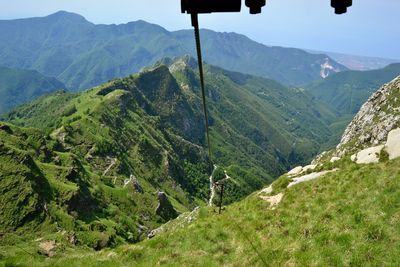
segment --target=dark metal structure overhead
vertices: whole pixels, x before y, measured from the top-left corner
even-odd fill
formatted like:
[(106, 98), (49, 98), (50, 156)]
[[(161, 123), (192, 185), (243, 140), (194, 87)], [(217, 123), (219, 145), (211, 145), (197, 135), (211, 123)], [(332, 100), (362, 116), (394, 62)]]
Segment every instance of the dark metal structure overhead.
[(352, 0), (331, 0), (331, 8), (332, 6), (335, 10), (335, 14), (343, 14), (347, 12), (347, 8), (351, 6), (352, 6)]
[[(181, 0), (181, 12), (191, 14), (199, 14), (219, 12), (241, 12), (241, 4), (242, 0)], [(335, 10), (335, 14), (343, 14), (347, 12), (348, 7), (352, 6), (352, 0), (331, 0), (331, 5)], [(250, 14), (256, 14), (261, 13), (262, 9), (266, 4), (266, 0), (245, 0), (245, 5), (249, 8)]]

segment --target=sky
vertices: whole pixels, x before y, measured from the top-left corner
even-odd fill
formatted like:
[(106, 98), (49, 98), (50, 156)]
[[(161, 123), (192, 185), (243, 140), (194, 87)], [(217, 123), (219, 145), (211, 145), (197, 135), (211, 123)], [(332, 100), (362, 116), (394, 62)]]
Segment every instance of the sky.
[[(225, 32), (235, 32), (243, 34), (258, 42), (268, 45), (275, 45), (349, 54), (400, 59), (400, 25), (399, 20), (400, 0), (353, 0), (353, 6), (349, 8), (348, 13), (340, 16), (336, 15), (330, 5), (330, 0), (267, 0), (267, 4), (260, 15), (250, 15), (242, 0), (242, 13), (219, 13), (200, 15), (200, 27)], [(180, 0), (35, 0), (0, 0), (0, 19), (10, 19), (45, 16), (58, 11), (63, 10), (81, 14), (88, 20), (97, 24), (119, 24), (141, 19), (149, 22), (158, 24), (169, 30), (189, 29), (191, 24), (189, 15), (180, 14)]]

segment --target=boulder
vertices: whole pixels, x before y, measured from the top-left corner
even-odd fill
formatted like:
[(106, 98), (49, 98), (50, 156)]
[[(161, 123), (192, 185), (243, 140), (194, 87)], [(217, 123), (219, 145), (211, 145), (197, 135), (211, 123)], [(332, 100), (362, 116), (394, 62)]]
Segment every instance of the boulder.
[(340, 157), (332, 157), (330, 160), (331, 163), (335, 162), (341, 159)]
[(129, 179), (125, 179), (124, 182), (124, 188), (130, 184), (131, 184), (135, 192), (140, 193), (144, 193), (144, 191), (140, 184), (138, 180), (135, 176), (131, 174)]
[(388, 135), (387, 141), (385, 146), (385, 150), (388, 152), (390, 161), (391, 160), (400, 157), (400, 128), (397, 128), (397, 129), (390, 131)]
[(298, 166), (294, 168), (287, 173), (288, 175), (293, 176), (301, 173), (301, 172), (303, 168), (302, 166)]
[(39, 244), (39, 248), (38, 253), (41, 255), (48, 256), (46, 257), (51, 257), (55, 256), (56, 252), (57, 245), (55, 240), (47, 240), (49, 241), (44, 241)]
[(312, 164), (310, 165), (304, 166), (302, 169), (302, 173), (307, 172), (309, 170), (313, 170), (318, 166), (314, 164)]
[(384, 146), (382, 145), (379, 146), (371, 147), (363, 150), (351, 156), (351, 159), (357, 163), (360, 164), (364, 164), (375, 163), (379, 162), (379, 157), (380, 153)]

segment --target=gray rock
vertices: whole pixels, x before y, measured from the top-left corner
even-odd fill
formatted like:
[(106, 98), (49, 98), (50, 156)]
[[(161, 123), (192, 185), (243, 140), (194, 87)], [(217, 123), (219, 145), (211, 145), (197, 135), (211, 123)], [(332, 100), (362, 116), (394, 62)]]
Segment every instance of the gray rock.
[(381, 87), (377, 92), (373, 94), (363, 106), (346, 129), (339, 144), (336, 149), (336, 156), (342, 156), (348, 153), (353, 153), (358, 150), (369, 147), (384, 144), (390, 131), (396, 128), (400, 127), (400, 101), (396, 96), (400, 91), (400, 75), (397, 78)]
[(298, 166), (294, 168), (287, 173), (289, 176), (294, 176), (300, 174), (303, 168), (301, 167), (303, 166)]
[(391, 160), (400, 157), (400, 128), (398, 128), (389, 132), (387, 141), (385, 146), (385, 150), (388, 152), (390, 161)]
[(379, 146), (371, 147), (363, 150), (351, 156), (351, 159), (357, 163), (360, 164), (364, 164), (375, 163), (379, 162), (379, 157), (380, 153), (384, 146), (382, 145)]

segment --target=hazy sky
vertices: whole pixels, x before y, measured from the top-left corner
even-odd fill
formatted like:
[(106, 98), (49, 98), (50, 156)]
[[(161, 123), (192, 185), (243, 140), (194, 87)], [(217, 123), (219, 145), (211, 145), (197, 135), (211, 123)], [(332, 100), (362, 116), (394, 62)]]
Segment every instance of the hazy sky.
[[(400, 0), (353, 0), (353, 5), (347, 14), (339, 16), (333, 14), (333, 10), (330, 6), (330, 0), (267, 0), (267, 4), (261, 15), (249, 15), (243, 0), (242, 13), (201, 15), (200, 26), (218, 31), (236, 32), (244, 34), (257, 41), (269, 45), (278, 45), (326, 51), (341, 52), (352, 54), (400, 59)], [(190, 28), (190, 21), (189, 16), (180, 13), (180, 0), (48, 0), (0, 0), (0, 19), (8, 19), (38, 16), (43, 16), (62, 10), (78, 13), (95, 23), (116, 24), (142, 19), (162, 26), (169, 30), (174, 30)]]

